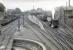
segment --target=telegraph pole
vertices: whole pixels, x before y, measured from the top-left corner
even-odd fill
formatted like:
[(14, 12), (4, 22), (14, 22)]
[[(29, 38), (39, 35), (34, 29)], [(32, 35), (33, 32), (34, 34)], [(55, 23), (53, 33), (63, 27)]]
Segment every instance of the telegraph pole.
[(24, 22), (24, 14), (22, 15), (23, 17), (23, 27), (25, 27)]
[(71, 5), (70, 4), (70, 0), (69, 1), (69, 8)]
[(0, 36), (2, 34), (1, 29), (1, 20), (0, 23)]
[(34, 8), (34, 0), (33, 2), (33, 10)]
[(18, 14), (16, 14), (16, 16), (18, 19), (18, 31), (20, 31), (20, 15)]
[(33, 10), (35, 7), (35, 0), (33, 0)]
[(20, 31), (20, 16), (18, 16), (18, 31)]

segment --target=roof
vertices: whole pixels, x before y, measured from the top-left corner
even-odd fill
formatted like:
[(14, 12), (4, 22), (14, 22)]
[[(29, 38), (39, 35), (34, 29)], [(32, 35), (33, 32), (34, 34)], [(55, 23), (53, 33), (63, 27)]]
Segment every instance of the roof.
[(71, 7), (65, 7), (64, 10), (73, 10), (73, 6), (69, 6)]

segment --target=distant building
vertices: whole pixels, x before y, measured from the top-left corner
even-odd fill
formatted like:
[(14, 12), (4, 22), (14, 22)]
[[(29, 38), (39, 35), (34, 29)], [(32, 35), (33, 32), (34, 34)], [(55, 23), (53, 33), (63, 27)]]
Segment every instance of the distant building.
[(54, 18), (55, 20), (59, 20), (59, 25), (63, 26), (62, 25), (64, 24), (61, 23), (64, 23), (64, 7), (56, 7), (55, 10)]
[(72, 25), (73, 21), (73, 7), (68, 7), (64, 9), (64, 20), (65, 24), (70, 25), (68, 26), (73, 27), (73, 23)]
[(5, 12), (10, 15), (16, 10), (13, 9), (9, 9)]
[(33, 15), (34, 15), (38, 18), (42, 20), (47, 20), (47, 16), (48, 17), (52, 18), (52, 12), (50, 11), (45, 11), (41, 8), (36, 8), (38, 9), (33, 9), (30, 11), (29, 12)]
[(73, 23), (72, 25), (73, 21), (73, 7), (72, 6), (70, 7), (62, 7), (56, 8), (55, 13), (55, 18), (58, 19), (59, 19), (60, 23), (65, 24), (71, 27), (73, 27)]

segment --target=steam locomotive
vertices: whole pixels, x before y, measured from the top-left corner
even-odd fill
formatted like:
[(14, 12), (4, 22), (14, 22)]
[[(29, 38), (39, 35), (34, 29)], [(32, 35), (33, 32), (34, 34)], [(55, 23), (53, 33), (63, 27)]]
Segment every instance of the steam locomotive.
[(51, 19), (50, 26), (54, 28), (58, 28), (59, 26), (59, 20), (57, 20), (53, 19), (52, 21)]

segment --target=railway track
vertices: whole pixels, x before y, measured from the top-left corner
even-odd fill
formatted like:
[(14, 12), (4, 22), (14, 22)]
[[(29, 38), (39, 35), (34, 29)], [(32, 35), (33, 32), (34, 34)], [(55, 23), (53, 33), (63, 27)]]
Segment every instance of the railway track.
[(70, 27), (65, 24), (61, 23), (63, 24), (63, 28), (67, 33), (68, 31), (70, 35), (71, 34), (73, 36), (72, 32), (73, 34), (73, 31)]
[[(65, 48), (68, 48), (66, 50), (68, 49), (68, 50), (72, 50), (73, 49), (72, 46), (71, 46), (68, 44), (68, 41), (66, 42), (67, 38), (66, 38), (67, 36), (66, 36), (65, 32), (62, 31), (62, 30), (59, 29), (53, 29), (48, 26), (47, 26), (47, 24), (45, 24), (46, 26), (48, 27), (47, 29), (51, 31), (52, 30), (53, 33), (55, 33), (53, 34), (55, 36), (57, 40), (60, 44), (62, 44), (62, 46), (64, 46)], [(48, 29), (49, 28), (49, 29)]]
[(67, 49), (64, 44), (64, 42), (63, 44), (59, 38), (58, 33), (59, 32), (57, 32), (53, 29), (50, 27), (46, 25), (47, 27), (45, 29), (47, 28), (48, 30), (46, 31), (50, 32), (49, 31), (53, 32), (51, 34), (54, 39), (57, 43), (58, 44), (59, 44), (61, 48), (62, 46), (62, 50), (67, 50)]
[[(5, 30), (4, 27), (3, 28), (2, 32), (4, 34), (4, 38), (2, 40), (1, 46), (3, 46), (4, 45), (5, 48), (3, 48), (4, 50), (8, 50), (8, 46), (11, 41), (13, 38), (14, 33), (16, 31), (16, 28), (15, 28), (17, 25), (16, 21), (14, 21), (14, 23), (12, 23), (6, 26), (5, 26)], [(15, 24), (14, 24), (15, 23)]]
[[(66, 36), (66, 32), (64, 32), (62, 30), (59, 29), (58, 31), (57, 29), (53, 29), (52, 28), (48, 26), (48, 24), (45, 23), (43, 23), (45, 25), (44, 27), (45, 27), (45, 30), (46, 30), (47, 27), (47, 31), (44, 31), (45, 33), (42, 32), (41, 31), (35, 28), (35, 26), (32, 26), (32, 24), (33, 22), (30, 21), (29, 19), (27, 19), (28, 21), (27, 21), (29, 24), (30, 25), (41, 33), (42, 37), (45, 37), (48, 41), (52, 42), (58, 48), (58, 50), (72, 50), (73, 49), (70, 45), (68, 41), (66, 41), (68, 39), (66, 38), (67, 36)], [(51, 39), (50, 40), (48, 36), (52, 37), (53, 40), (54, 40), (54, 42)], [(41, 38), (40, 38), (41, 39)], [(41, 40), (42, 41), (42, 40)], [(55, 43), (54, 43), (55, 42)]]
[[(29, 25), (31, 25), (32, 27), (41, 33), (42, 37), (45, 37), (46, 40), (52, 42), (53, 45), (55, 45), (56, 48), (58, 48), (58, 50), (62, 49), (62, 48), (58, 47), (59, 45), (56, 43), (53, 42), (51, 39), (50, 40), (48, 36), (53, 37), (50, 35), (51, 33), (50, 32), (45, 32), (39, 28), (39, 30), (37, 28), (35, 28), (35, 26), (32, 26), (32, 22), (29, 21), (27, 21), (29, 23)], [(50, 33), (50, 34), (47, 33)], [(29, 20), (29, 19), (28, 19)], [(41, 31), (40, 31), (41, 30)], [(43, 32), (42, 31), (43, 31)], [(55, 40), (55, 39), (54, 39)], [(43, 41), (43, 40), (42, 41)], [(58, 46), (57, 46), (58, 45)]]

